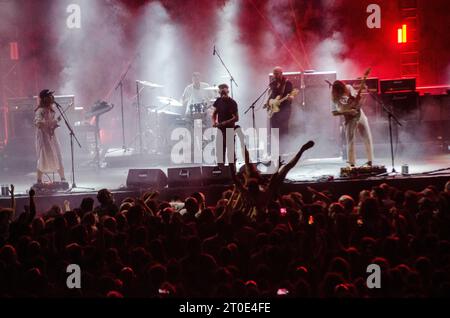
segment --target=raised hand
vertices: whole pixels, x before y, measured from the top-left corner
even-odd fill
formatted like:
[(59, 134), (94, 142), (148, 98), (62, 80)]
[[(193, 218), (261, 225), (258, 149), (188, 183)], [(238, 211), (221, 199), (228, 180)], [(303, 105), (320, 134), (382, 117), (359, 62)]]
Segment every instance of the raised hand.
[(71, 210), (70, 207), (70, 202), (68, 200), (64, 200), (64, 208), (65, 212), (67, 212)]

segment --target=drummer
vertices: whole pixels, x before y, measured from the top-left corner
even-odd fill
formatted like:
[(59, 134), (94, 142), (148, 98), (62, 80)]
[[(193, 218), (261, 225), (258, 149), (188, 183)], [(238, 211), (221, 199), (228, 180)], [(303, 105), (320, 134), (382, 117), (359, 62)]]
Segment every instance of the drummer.
[(194, 72), (192, 75), (192, 83), (187, 86), (184, 90), (182, 97), (182, 102), (185, 109), (185, 115), (189, 117), (196, 113), (204, 113), (209, 102), (217, 97), (217, 92), (213, 90), (206, 89), (211, 86), (208, 83), (200, 81), (201, 77), (200, 72)]

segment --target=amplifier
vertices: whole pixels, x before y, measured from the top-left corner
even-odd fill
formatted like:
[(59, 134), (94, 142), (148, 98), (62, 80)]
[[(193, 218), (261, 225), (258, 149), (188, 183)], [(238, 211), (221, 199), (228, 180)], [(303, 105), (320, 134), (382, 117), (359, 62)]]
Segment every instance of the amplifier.
[(416, 90), (416, 78), (402, 78), (398, 79), (394, 79), (380, 80), (380, 89), (381, 93), (390, 92), (408, 91), (413, 92)]
[[(403, 92), (401, 93), (388, 93), (382, 95), (382, 99), (385, 104), (388, 108), (392, 107), (394, 114), (403, 120), (420, 120), (420, 113), (418, 93), (416, 92)], [(387, 115), (383, 112), (381, 117), (387, 117)]]
[[(11, 98), (7, 99), (9, 120), (8, 133), (9, 138), (22, 137), (30, 135), (34, 136), (35, 131), (34, 122), (35, 110), (37, 106), (38, 100), (37, 96), (33, 97), (29, 97)], [(74, 100), (74, 95), (55, 95), (55, 101), (57, 102), (67, 111), (66, 114), (68, 116), (69, 122), (74, 123), (76, 111), (72, 111)], [(57, 110), (55, 114), (58, 114)]]
[(308, 71), (303, 74), (304, 76), (304, 88), (317, 87), (324, 87), (322, 86), (328, 87), (328, 85), (326, 81), (331, 82), (331, 83), (335, 81), (337, 76), (335, 71), (312, 71), (310, 72)]
[[(39, 97), (35, 96), (33, 97), (8, 98), (7, 102), (9, 106), (10, 110), (23, 110), (21, 109), (29, 110), (30, 108), (34, 110), (36, 107), (38, 103), (38, 98)], [(65, 108), (71, 106), (74, 102), (74, 95), (55, 95), (55, 101), (59, 104)]]

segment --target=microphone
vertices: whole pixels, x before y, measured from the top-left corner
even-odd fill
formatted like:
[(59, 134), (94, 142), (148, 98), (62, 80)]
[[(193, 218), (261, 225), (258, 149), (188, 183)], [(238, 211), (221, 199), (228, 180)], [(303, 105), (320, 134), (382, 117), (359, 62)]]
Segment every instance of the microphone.
[(332, 83), (330, 81), (326, 80), (325, 81), (329, 86), (330, 88), (332, 85)]
[(215, 49), (215, 45), (214, 44), (213, 51), (213, 55), (215, 55), (216, 51)]

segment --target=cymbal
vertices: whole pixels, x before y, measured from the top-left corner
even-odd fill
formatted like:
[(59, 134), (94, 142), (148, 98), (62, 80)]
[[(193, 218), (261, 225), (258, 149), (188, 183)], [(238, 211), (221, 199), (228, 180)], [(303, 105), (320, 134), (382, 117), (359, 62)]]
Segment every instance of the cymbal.
[(136, 80), (136, 82), (141, 84), (142, 85), (152, 88), (162, 88), (165, 86), (158, 84), (146, 81), (138, 80)]
[(173, 112), (165, 110), (152, 110), (149, 112), (153, 113), (161, 115), (161, 114), (175, 116), (180, 116), (180, 114)]
[(218, 90), (220, 89), (216, 86), (210, 86), (202, 89), (207, 90), (212, 90), (213, 91)]
[(175, 99), (170, 97), (160, 96), (157, 97), (157, 98), (159, 102), (173, 106), (175, 106), (179, 107), (183, 106), (182, 103)]

